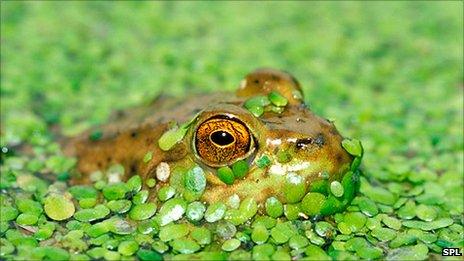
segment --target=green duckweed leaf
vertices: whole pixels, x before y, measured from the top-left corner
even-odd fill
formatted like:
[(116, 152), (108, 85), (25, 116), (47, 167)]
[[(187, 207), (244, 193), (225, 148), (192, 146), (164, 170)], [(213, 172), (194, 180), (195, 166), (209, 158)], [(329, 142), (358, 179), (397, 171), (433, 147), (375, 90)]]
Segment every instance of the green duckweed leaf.
[(75, 209), (74, 205), (71, 200), (62, 195), (56, 194), (55, 194), (48, 196), (45, 200), (44, 205), (44, 209), (47, 216), (54, 220), (61, 221), (69, 218), (74, 215)]
[(356, 139), (344, 139), (342, 142), (342, 146), (346, 151), (352, 155), (357, 157), (361, 157), (363, 153), (363, 148), (360, 141)]
[(280, 107), (286, 106), (288, 104), (288, 100), (278, 92), (277, 91), (273, 91), (268, 94), (269, 101), (273, 104)]
[(179, 126), (177, 125), (163, 133), (163, 135), (159, 138), (158, 143), (159, 146), (161, 150), (165, 151), (169, 151), (175, 145), (183, 139), (188, 130), (190, 126), (190, 123), (185, 123)]

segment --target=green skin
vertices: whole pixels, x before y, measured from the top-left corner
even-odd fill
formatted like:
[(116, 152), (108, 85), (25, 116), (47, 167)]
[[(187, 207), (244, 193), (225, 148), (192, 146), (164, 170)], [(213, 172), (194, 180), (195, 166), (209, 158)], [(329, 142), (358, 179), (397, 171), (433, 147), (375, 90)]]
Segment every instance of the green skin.
[[(304, 104), (299, 83), (288, 73), (270, 69), (259, 69), (247, 75), (234, 95), (221, 93), (206, 95), (191, 96), (181, 101), (175, 99), (161, 97), (148, 106), (117, 113), (112, 122), (97, 129), (103, 133), (97, 140), (88, 138), (96, 130), (91, 130), (65, 142), (64, 147), (65, 154), (78, 157), (78, 170), (82, 175), (73, 179), (74, 184), (90, 183), (89, 174), (97, 170), (103, 170), (113, 163), (122, 164), (126, 169), (124, 179), (138, 173), (145, 180), (156, 177), (156, 167), (162, 162), (169, 164), (171, 172), (170, 180), (163, 182), (158, 181), (153, 189), (157, 190), (167, 184), (182, 188), (182, 176), (189, 169), (196, 165), (201, 166), (205, 172), (207, 185), (200, 199), (209, 203), (226, 200), (230, 195), (237, 194), (240, 198), (253, 197), (260, 202), (273, 195), (285, 203), (284, 186), (289, 171), (295, 173), (303, 178), (307, 190), (313, 182), (326, 178), (330, 182), (336, 180), (341, 181), (343, 174), (349, 170), (353, 157), (342, 148), (341, 143), (343, 139), (332, 123), (312, 113)], [(232, 117), (244, 123), (253, 137), (254, 145), (247, 154), (241, 157), (249, 163), (250, 171), (243, 179), (235, 180), (232, 185), (227, 185), (216, 176), (218, 166), (212, 166), (198, 155), (193, 142), (197, 128), (203, 121), (217, 115)], [(246, 100), (259, 95), (268, 95), (272, 90), (279, 93), (289, 101), (281, 113), (268, 111), (257, 117), (243, 107)], [(183, 123), (191, 121), (185, 136), (165, 152), (159, 147), (158, 140), (164, 133), (172, 128), (172, 122)], [(258, 167), (256, 163), (265, 154), (271, 161), (266, 167)], [(147, 152), (152, 152), (151, 160), (143, 159)], [(230, 165), (241, 158), (237, 158), (221, 165)]]

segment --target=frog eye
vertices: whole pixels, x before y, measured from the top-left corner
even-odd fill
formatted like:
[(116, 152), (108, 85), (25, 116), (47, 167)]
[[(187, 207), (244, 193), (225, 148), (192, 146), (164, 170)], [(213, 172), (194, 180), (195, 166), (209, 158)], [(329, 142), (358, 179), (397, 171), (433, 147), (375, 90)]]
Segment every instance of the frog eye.
[(199, 158), (206, 164), (213, 167), (224, 166), (232, 163), (237, 160), (242, 159), (249, 155), (253, 150), (253, 139), (247, 126), (239, 120), (228, 117), (223, 116), (210, 118), (201, 123), (196, 130), (194, 139), (195, 149)]

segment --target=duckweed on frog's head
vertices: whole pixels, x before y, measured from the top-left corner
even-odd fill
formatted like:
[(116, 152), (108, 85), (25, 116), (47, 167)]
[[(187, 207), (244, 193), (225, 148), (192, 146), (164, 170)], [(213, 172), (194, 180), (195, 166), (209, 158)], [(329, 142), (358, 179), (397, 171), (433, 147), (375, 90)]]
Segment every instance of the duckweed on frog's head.
[[(85, 175), (74, 181), (81, 182), (88, 178), (88, 173), (105, 167), (112, 163), (122, 163), (126, 171), (125, 180), (135, 174), (140, 174), (146, 180), (158, 177), (158, 183), (149, 190), (157, 191), (168, 185), (188, 200), (200, 199), (209, 203), (222, 202), (236, 194), (241, 199), (252, 197), (260, 203), (272, 196), (284, 203), (297, 203), (305, 198), (306, 214), (325, 214), (341, 211), (353, 197), (356, 189), (359, 172), (357, 168), (362, 156), (362, 147), (357, 140), (343, 140), (332, 122), (317, 116), (305, 106), (299, 84), (291, 74), (271, 69), (259, 69), (245, 76), (235, 94), (216, 94), (191, 97), (181, 102), (162, 98), (147, 108), (135, 110), (136, 115), (123, 116), (114, 123), (98, 128), (102, 133), (98, 139), (89, 139), (89, 132), (68, 142), (66, 152), (79, 157), (78, 168)], [(134, 122), (134, 117), (140, 121)]]

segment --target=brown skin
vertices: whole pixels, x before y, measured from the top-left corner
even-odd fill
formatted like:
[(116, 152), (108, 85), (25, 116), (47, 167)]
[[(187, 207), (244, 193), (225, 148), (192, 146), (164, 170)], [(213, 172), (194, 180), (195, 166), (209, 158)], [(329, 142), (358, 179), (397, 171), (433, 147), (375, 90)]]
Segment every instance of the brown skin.
[[(290, 74), (272, 69), (259, 69), (247, 75), (234, 95), (221, 93), (209, 95), (192, 96), (182, 101), (162, 97), (149, 106), (120, 113), (112, 123), (99, 128), (104, 134), (97, 142), (89, 139), (90, 131), (68, 141), (64, 146), (65, 153), (79, 158), (78, 169), (82, 175), (72, 181), (77, 184), (90, 183), (89, 174), (97, 170), (103, 170), (116, 163), (122, 164), (126, 169), (124, 180), (135, 174), (141, 175), (144, 180), (155, 176), (155, 170), (160, 162), (167, 162), (171, 169), (182, 168), (190, 168), (196, 163), (205, 169), (208, 184), (202, 198), (206, 202), (224, 200), (231, 195), (238, 194), (241, 198), (252, 196), (259, 201), (265, 200), (268, 196), (273, 195), (284, 201), (281, 188), (288, 170), (302, 176), (308, 185), (315, 180), (321, 179), (324, 173), (329, 174), (329, 180), (339, 180), (348, 168), (353, 158), (341, 147), (342, 138), (332, 123), (313, 114), (304, 104), (298, 95), (301, 91), (299, 84)], [(258, 118), (243, 108), (244, 102), (251, 97), (258, 95), (266, 95), (272, 91), (277, 91), (289, 100), (282, 113), (266, 112)], [(217, 167), (231, 164), (240, 159), (246, 159), (250, 164), (250, 172), (244, 179), (235, 181), (233, 185), (225, 185), (216, 175)], [(197, 115), (185, 137), (168, 151), (161, 150), (158, 145), (158, 139), (169, 129), (172, 122), (183, 123), (192, 119)], [(210, 134), (218, 130), (232, 135), (235, 142), (221, 146), (212, 141)], [(263, 170), (257, 167), (255, 161), (265, 154), (271, 159), (271, 165)], [(153, 158), (147, 163), (143, 163), (143, 158), (148, 151), (153, 151)], [(278, 162), (277, 156), (283, 153), (290, 156), (289, 160)], [(155, 190), (166, 184), (159, 181)]]

